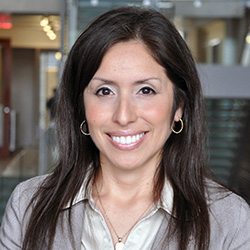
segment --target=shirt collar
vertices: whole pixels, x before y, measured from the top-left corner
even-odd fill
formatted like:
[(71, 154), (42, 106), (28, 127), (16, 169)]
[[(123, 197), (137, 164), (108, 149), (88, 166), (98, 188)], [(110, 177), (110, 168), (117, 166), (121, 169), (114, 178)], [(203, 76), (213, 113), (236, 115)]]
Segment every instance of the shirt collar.
[[(89, 199), (91, 198), (92, 190), (93, 178), (90, 177), (90, 171), (88, 171), (84, 180), (81, 186), (74, 199), (73, 198), (72, 206), (73, 206), (78, 203), (87, 199)], [(70, 200), (64, 208), (65, 209), (69, 208), (71, 207), (71, 203)], [(89, 185), (88, 182), (88, 180), (89, 181)], [(90, 182), (89, 180), (90, 179)]]
[[(171, 215), (174, 216), (172, 212), (173, 206), (173, 189), (171, 185), (167, 179), (166, 178), (160, 199), (157, 203), (156, 206), (158, 209), (160, 208), (164, 210)], [(74, 199), (72, 203), (72, 206), (82, 201), (87, 200), (91, 200), (92, 194), (93, 182), (93, 178), (90, 179), (89, 185), (87, 185), (87, 183), (90, 177), (88, 173), (80, 189)], [(70, 207), (70, 202), (68, 202), (68, 204), (63, 208), (66, 209)]]
[(159, 208), (161, 208), (171, 215), (173, 215), (174, 216), (172, 211), (173, 209), (173, 189), (169, 181), (166, 178), (164, 185), (161, 195), (160, 199), (156, 205)]

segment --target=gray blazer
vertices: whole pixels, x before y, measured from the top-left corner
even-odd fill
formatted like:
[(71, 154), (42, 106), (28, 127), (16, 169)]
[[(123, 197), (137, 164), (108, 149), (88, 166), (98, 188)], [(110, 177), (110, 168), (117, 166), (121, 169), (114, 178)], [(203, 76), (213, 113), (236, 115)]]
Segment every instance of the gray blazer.
[[(250, 250), (250, 208), (244, 200), (235, 194), (230, 194), (224, 197), (216, 195), (209, 201), (210, 207), (211, 234), (210, 247), (211, 250)], [(29, 202), (38, 185), (45, 177), (36, 177), (18, 185), (14, 191), (7, 205), (0, 232), (0, 250), (18, 250), (22, 249), (22, 244), (29, 216), (30, 210), (24, 217), (24, 213)], [(58, 225), (53, 246), (53, 250), (81, 250), (81, 243), (83, 219), (83, 203), (79, 202), (72, 207), (72, 223), (74, 247), (70, 239), (70, 233), (68, 225), (68, 209), (63, 210), (62, 215), (62, 224)], [(165, 242), (163, 235), (164, 232), (168, 226), (168, 214), (167, 214), (161, 225), (151, 249), (154, 250), (164, 249), (176, 250), (176, 243), (174, 240), (170, 242)], [(191, 241), (189, 249), (193, 249)]]

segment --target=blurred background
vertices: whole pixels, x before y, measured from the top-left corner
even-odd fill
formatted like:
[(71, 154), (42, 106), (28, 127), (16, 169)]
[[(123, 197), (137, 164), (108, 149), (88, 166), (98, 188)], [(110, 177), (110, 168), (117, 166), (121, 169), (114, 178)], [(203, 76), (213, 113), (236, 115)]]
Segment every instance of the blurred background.
[(206, 114), (209, 131), (209, 139), (207, 147), (207, 152), (209, 163), (219, 180), (244, 196), (250, 204), (250, 0), (145, 0), (141, 1), (103, 0), (18, 0), (0, 0), (0, 222), (8, 199), (15, 186), (20, 182), (39, 174), (47, 173), (52, 169), (57, 157), (56, 137), (54, 132), (53, 111), (54, 98), (65, 60), (72, 45), (80, 33), (98, 16), (111, 8), (126, 5), (142, 5), (154, 8), (172, 20), (183, 37), (188, 44), (196, 60), (203, 87), (206, 103)]

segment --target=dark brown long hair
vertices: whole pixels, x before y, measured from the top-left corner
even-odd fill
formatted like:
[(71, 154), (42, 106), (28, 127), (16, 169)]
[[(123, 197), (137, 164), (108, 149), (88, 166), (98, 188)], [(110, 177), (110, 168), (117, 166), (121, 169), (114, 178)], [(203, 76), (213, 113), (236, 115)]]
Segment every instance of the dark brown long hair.
[(23, 250), (40, 250), (50, 248), (53, 242), (60, 211), (68, 202), (72, 202), (85, 178), (88, 165), (92, 165), (92, 176), (96, 176), (100, 167), (99, 152), (90, 137), (83, 136), (78, 127), (85, 118), (83, 94), (84, 90), (97, 70), (104, 55), (111, 46), (119, 42), (131, 40), (138, 40), (146, 45), (154, 58), (165, 68), (167, 74), (174, 86), (174, 102), (173, 113), (182, 104), (183, 112), (184, 129), (179, 135), (172, 134), (166, 142), (162, 151), (162, 158), (155, 176), (155, 187), (156, 198), (159, 198), (163, 187), (166, 176), (172, 185), (174, 192), (173, 212), (177, 219), (171, 218), (169, 224), (171, 225), (165, 233), (167, 241), (173, 237), (177, 240), (179, 250), (186, 249), (191, 239), (193, 240), (197, 249), (208, 250), (210, 230), (208, 210), (205, 197), (205, 190), (204, 177), (206, 173), (205, 147), (205, 123), (203, 105), (203, 100), (200, 83), (195, 64), (188, 47), (176, 29), (168, 19), (155, 10), (137, 7), (122, 7), (105, 13), (92, 23), (88, 29), (82, 33), (70, 51), (59, 88), (56, 119), (58, 132), (59, 160), (56, 169), (46, 179), (32, 199), (35, 204), (31, 214), (24, 241)]

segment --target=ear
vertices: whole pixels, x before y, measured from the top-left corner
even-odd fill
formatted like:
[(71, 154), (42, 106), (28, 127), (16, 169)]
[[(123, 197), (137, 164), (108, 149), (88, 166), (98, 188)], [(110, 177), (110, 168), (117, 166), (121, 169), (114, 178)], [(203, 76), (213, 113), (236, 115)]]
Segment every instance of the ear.
[(177, 122), (182, 118), (183, 114), (183, 108), (181, 105), (176, 111), (174, 117), (174, 121)]

